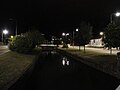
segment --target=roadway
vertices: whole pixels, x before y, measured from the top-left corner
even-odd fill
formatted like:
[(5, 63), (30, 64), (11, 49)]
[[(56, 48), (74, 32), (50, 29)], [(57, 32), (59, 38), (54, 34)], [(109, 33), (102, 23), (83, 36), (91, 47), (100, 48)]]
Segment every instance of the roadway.
[[(85, 47), (86, 51), (90, 51), (99, 53), (104, 54), (110, 54), (110, 50), (103, 48), (98, 48), (100, 47), (96, 48), (98, 47), (93, 48), (95, 47), (89, 47), (87, 46)], [(116, 52), (120, 52), (120, 50), (116, 50), (114, 47), (112, 50), (112, 54), (115, 55), (118, 53)], [(80, 46), (74, 46), (74, 47), (69, 45), (69, 48), (72, 49), (79, 49), (79, 47)], [(82, 46), (80, 48), (82, 50), (85, 48)], [(60, 47), (62, 47), (61, 45)]]
[(0, 45), (0, 55), (1, 55), (9, 51), (8, 46), (9, 45)]

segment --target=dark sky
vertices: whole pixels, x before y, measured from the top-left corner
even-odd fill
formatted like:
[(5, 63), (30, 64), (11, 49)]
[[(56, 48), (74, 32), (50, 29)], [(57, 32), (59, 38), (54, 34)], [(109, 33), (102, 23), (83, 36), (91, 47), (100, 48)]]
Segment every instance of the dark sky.
[(48, 32), (50, 34), (60, 34), (64, 31), (69, 32), (76, 29), (81, 21), (85, 21), (90, 22), (94, 29), (94, 32), (98, 32), (102, 30), (108, 23), (110, 20), (110, 14), (120, 10), (120, 1), (118, 0), (112, 0), (114, 1), (108, 0), (5, 0), (2, 2), (0, 2), (0, 21), (1, 27), (10, 27), (10, 25), (13, 25), (13, 27), (15, 23), (12, 21), (12, 22), (8, 19), (12, 18), (16, 19), (18, 22), (18, 24), (19, 32), (23, 32), (29, 30), (26, 28), (34, 26), (40, 29), (41, 32), (46, 33)]

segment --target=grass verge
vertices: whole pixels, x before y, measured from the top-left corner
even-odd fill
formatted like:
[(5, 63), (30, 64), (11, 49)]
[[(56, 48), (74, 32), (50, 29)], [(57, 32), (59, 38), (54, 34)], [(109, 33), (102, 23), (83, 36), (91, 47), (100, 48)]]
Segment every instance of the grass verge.
[(17, 52), (15, 52), (10, 51), (2, 55), (0, 55), (0, 90), (5, 90), (6, 87), (7, 89), (8, 84), (11, 84), (18, 80), (19, 77), (20, 79), (20, 77), (25, 71), (32, 63), (35, 58), (35, 54), (28, 55), (16, 53)]
[(91, 51), (88, 50), (87, 52), (87, 49), (85, 54), (84, 51), (81, 49), (80, 51), (76, 49), (70, 48), (66, 49), (60, 48), (58, 49), (64, 50), (69, 53), (75, 55), (79, 56), (84, 59), (80, 62), (82, 62), (89, 65), (90, 66), (91, 66), (106, 73), (111, 74), (111, 75), (116, 77), (120, 79), (120, 71), (118, 66), (117, 65), (118, 61), (117, 63), (117, 56), (115, 54), (111, 55), (110, 54), (102, 53)]

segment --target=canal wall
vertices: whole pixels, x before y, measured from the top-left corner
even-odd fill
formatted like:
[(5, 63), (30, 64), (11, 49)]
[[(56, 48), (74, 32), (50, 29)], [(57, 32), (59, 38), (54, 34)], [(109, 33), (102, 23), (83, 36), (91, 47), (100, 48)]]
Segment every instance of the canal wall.
[(92, 59), (88, 57), (88, 58), (76, 55), (77, 54), (73, 54), (65, 50), (58, 49), (57, 52), (61, 53), (62, 54), (66, 55), (72, 58), (85, 64), (96, 69), (108, 74), (117, 78), (120, 79), (120, 71), (118, 66), (117, 68), (117, 63), (116, 63), (112, 65), (105, 63), (100, 63), (102, 64), (95, 62), (94, 63)]
[(36, 55), (32, 63), (25, 69), (21, 75), (22, 76), (18, 78), (18, 80), (13, 81), (13, 83), (8, 84), (6, 89), (2, 89), (5, 90), (22, 90), (22, 86), (23, 88), (25, 84), (31, 76), (33, 72), (36, 65), (37, 64), (38, 64), (39, 55)]

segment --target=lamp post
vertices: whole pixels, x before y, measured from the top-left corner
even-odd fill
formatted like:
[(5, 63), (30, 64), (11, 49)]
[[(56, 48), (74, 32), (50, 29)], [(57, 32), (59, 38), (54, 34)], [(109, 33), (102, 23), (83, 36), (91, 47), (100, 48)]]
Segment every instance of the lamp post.
[(10, 18), (9, 20), (15, 21), (16, 26), (15, 27), (15, 34), (17, 37), (18, 32), (17, 27), (17, 20), (15, 19)]
[(69, 36), (69, 33), (62, 33), (63, 39), (63, 47), (67, 48), (68, 47), (67, 42), (67, 36)]
[(115, 12), (117, 13), (112, 13), (110, 16), (110, 23), (113, 23), (113, 15), (117, 17), (119, 17), (120, 16), (120, 12)]
[(4, 35), (8, 34), (8, 29), (7, 31), (6, 29), (2, 31), (2, 42), (4, 42)]
[[(73, 49), (74, 47), (74, 41), (75, 31), (73, 31)], [(78, 29), (76, 29), (76, 32), (78, 32)]]

